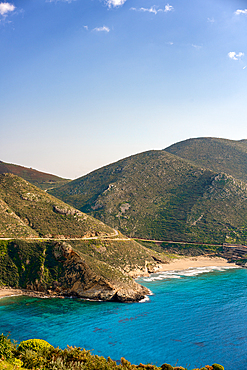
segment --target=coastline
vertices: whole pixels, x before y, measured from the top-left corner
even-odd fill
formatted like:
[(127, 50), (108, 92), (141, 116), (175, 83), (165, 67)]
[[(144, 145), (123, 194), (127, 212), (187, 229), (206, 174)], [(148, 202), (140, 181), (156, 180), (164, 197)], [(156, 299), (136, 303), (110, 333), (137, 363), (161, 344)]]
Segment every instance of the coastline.
[[(172, 260), (167, 263), (158, 264), (151, 273), (156, 273), (168, 271), (177, 271), (186, 270), (191, 268), (206, 267), (222, 267), (241, 268), (234, 263), (228, 263), (227, 260), (221, 257), (212, 257), (198, 256), (196, 257), (183, 257)], [(9, 297), (14, 296), (19, 296), (23, 295), (32, 297), (47, 298), (65, 298), (65, 296), (62, 296), (53, 292), (46, 293), (44, 292), (40, 292), (23, 289), (17, 289), (9, 287), (0, 287), (0, 299)], [(142, 273), (138, 270), (138, 274), (133, 273), (131, 274), (134, 279), (138, 277), (145, 277), (150, 276), (150, 273)]]
[(35, 291), (18, 288), (4, 287), (0, 287), (0, 299), (2, 298), (6, 298), (14, 296), (27, 296), (41, 298), (66, 298), (63, 296), (55, 294), (57, 293), (50, 294), (48, 293)]
[(220, 267), (225, 267), (240, 268), (234, 263), (229, 263), (226, 261), (228, 260), (221, 257), (213, 257), (198, 256), (194, 257), (182, 257), (178, 259), (171, 260), (169, 263), (165, 264), (160, 264), (156, 267), (154, 269), (154, 273), (166, 271), (171, 271), (176, 270), (176, 271), (189, 269), (190, 268), (207, 267), (211, 266)]

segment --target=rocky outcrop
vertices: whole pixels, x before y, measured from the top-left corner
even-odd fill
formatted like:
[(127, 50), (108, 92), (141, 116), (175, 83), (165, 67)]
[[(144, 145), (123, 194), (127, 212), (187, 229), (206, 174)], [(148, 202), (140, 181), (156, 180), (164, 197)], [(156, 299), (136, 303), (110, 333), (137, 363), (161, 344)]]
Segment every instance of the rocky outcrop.
[(235, 244), (223, 243), (223, 252), (222, 256), (228, 260), (230, 262), (234, 262), (238, 265), (242, 267), (247, 268), (247, 246), (245, 245)]
[(76, 216), (74, 215), (82, 216), (83, 214), (79, 211), (75, 209), (63, 209), (56, 206), (53, 206), (53, 210), (54, 212), (62, 215), (71, 216)]
[(68, 243), (62, 242), (58, 242), (54, 249), (54, 255), (57, 260), (63, 263), (65, 273), (64, 274), (56, 285), (55, 292), (65, 296), (71, 296), (89, 299), (108, 301), (133, 302), (141, 300), (149, 293), (148, 289), (136, 283), (136, 282), (126, 275), (128, 283), (116, 281), (113, 279), (109, 280), (95, 273), (80, 255), (74, 251), (72, 247)]
[[(20, 239), (0, 242), (0, 284), (14, 288), (23, 289), (27, 295), (39, 296), (64, 297), (69, 296), (95, 300), (126, 302), (133, 302), (141, 300), (149, 293), (148, 289), (138, 284), (123, 270), (110, 259), (105, 262), (98, 259), (95, 255), (95, 248), (88, 247), (81, 250), (75, 242), (76, 248), (74, 246), (62, 241), (28, 241)], [(103, 254), (107, 247), (101, 246), (101, 251)]]

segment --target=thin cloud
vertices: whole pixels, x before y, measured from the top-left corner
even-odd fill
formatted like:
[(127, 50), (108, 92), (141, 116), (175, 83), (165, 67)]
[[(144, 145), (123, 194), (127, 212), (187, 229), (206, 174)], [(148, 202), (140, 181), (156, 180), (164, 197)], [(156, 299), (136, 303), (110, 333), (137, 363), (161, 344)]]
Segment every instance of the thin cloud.
[(110, 8), (113, 7), (118, 7), (123, 5), (127, 0), (105, 0), (106, 5)]
[(235, 11), (234, 14), (237, 15), (243, 14), (247, 15), (247, 9), (241, 10), (239, 9)]
[(133, 10), (144, 12), (147, 12), (156, 14), (161, 11), (163, 10), (161, 9), (156, 9), (153, 5), (152, 7), (148, 9), (149, 8), (143, 8), (143, 7), (138, 9), (134, 8), (130, 8)]
[(0, 14), (3, 16), (7, 16), (8, 13), (11, 12), (15, 10), (15, 6), (13, 4), (7, 3), (0, 3)]
[(207, 18), (207, 22), (212, 23), (216, 22), (215, 21), (214, 18)]
[(235, 52), (229, 52), (228, 55), (229, 58), (233, 60), (239, 60), (243, 55), (244, 57), (244, 53), (243, 52), (239, 52), (238, 54)]
[(246, 69), (247, 66), (244, 66), (243, 69)]
[(135, 8), (133, 7), (129, 9), (132, 10), (142, 12), (147, 12), (155, 14), (155, 15), (159, 13), (157, 12), (169, 12), (175, 9), (170, 5), (168, 3), (165, 7), (165, 9), (161, 9), (159, 8), (155, 5), (154, 5), (149, 8), (143, 8), (145, 7), (137, 8)]
[(84, 27), (83, 25), (84, 29), (88, 30), (88, 26), (85, 25)]
[(192, 44), (192, 48), (193, 47), (197, 49), (201, 49), (203, 47), (200, 45)]
[(110, 32), (110, 29), (108, 27), (104, 26), (100, 27), (98, 27), (93, 29), (93, 31), (100, 32), (108, 32), (106, 33)]

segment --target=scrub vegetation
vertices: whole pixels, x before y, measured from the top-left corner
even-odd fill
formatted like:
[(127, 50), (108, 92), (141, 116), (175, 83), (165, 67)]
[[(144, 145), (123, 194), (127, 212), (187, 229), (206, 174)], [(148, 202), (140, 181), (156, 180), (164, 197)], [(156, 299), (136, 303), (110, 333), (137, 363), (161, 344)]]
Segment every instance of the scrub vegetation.
[(27, 237), (64, 238), (73, 238), (90, 237), (104, 235), (114, 235), (114, 230), (88, 215), (81, 212), (66, 204), (43, 191), (23, 179), (12, 174), (2, 174), (0, 177), (0, 237), (10, 238)]
[[(202, 165), (180, 157), (163, 150), (146, 152), (135, 155), (106, 166), (56, 189), (49, 192), (84, 212), (89, 214), (131, 237), (165, 241), (182, 241), (187, 242), (220, 244), (226, 242), (245, 243), (247, 235), (247, 185), (243, 181), (244, 175), (247, 171), (244, 160), (240, 163), (241, 156), (237, 156), (238, 177), (234, 178), (230, 170), (233, 166), (234, 158), (231, 157), (231, 165), (227, 168), (228, 161), (226, 157), (217, 165), (210, 168)], [(218, 153), (218, 157), (226, 155), (227, 150), (221, 152), (218, 148), (222, 142), (215, 139), (217, 145), (215, 150), (210, 158)], [(208, 142), (210, 150), (212, 144), (210, 139), (204, 139), (204, 147)], [(245, 141), (237, 147), (244, 149), (246, 145)], [(220, 170), (222, 161), (226, 164)], [(243, 177), (239, 176), (242, 170)]]
[(179, 157), (186, 159), (192, 163), (204, 168), (207, 168), (215, 172), (223, 172), (228, 174), (239, 180), (241, 180), (247, 183), (247, 140), (241, 140), (237, 141), (217, 138), (195, 138), (176, 143), (165, 149), (165, 151), (178, 156)]
[[(142, 364), (136, 365), (132, 364), (124, 358), (121, 359), (118, 364), (109, 357), (106, 359), (101, 356), (94, 355), (88, 350), (82, 349), (78, 347), (71, 347), (69, 346), (65, 349), (55, 348), (45, 341), (37, 339), (32, 339), (22, 342), (18, 345), (2, 334), (0, 337), (0, 353), (1, 357), (0, 364), (0, 370), (6, 369), (9, 370), (22, 369), (57, 370), (142, 370), (188, 370), (179, 366), (172, 366), (165, 363), (160, 367), (150, 364)], [(214, 363), (212, 366), (207, 365), (200, 369), (198, 368), (193, 370), (224, 370), (223, 366)]]
[(169, 255), (164, 253), (159, 253), (144, 247), (132, 240), (91, 240), (71, 241), (68, 243), (56, 241), (26, 240), (17, 239), (15, 240), (0, 240), (0, 285), (18, 288), (31, 289), (45, 292), (50, 289), (54, 289), (59, 286), (64, 286), (65, 292), (68, 287), (66, 280), (64, 279), (67, 270), (73, 268), (68, 266), (66, 257), (60, 251), (61, 248), (71, 250), (78, 255), (78, 260), (83, 261), (91, 272), (111, 282), (132, 284), (132, 280), (128, 273), (135, 270), (139, 273), (147, 271), (147, 265), (150, 270), (156, 265), (157, 261), (169, 261)]

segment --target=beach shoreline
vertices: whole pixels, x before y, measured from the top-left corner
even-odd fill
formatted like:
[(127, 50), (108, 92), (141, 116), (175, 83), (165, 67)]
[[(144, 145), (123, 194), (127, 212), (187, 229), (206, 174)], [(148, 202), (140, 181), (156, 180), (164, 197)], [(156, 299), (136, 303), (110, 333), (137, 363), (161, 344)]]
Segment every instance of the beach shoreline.
[(169, 261), (169, 263), (164, 264), (160, 264), (154, 268), (154, 273), (160, 272), (171, 271), (177, 271), (184, 270), (192, 268), (207, 267), (229, 267), (236, 268), (240, 267), (238, 266), (234, 263), (230, 263), (225, 259), (221, 257), (212, 257), (200, 256), (197, 256), (193, 257), (183, 257)]
[(0, 287), (0, 298), (4, 298), (7, 297), (23, 295), (23, 291), (21, 289), (17, 289), (6, 287)]
[(62, 296), (57, 294), (53, 292), (50, 294), (46, 292), (42, 292), (29, 290), (18, 288), (4, 287), (0, 287), (0, 299), (2, 298), (6, 298), (14, 296), (26, 296), (38, 298), (65, 298), (65, 296)]

